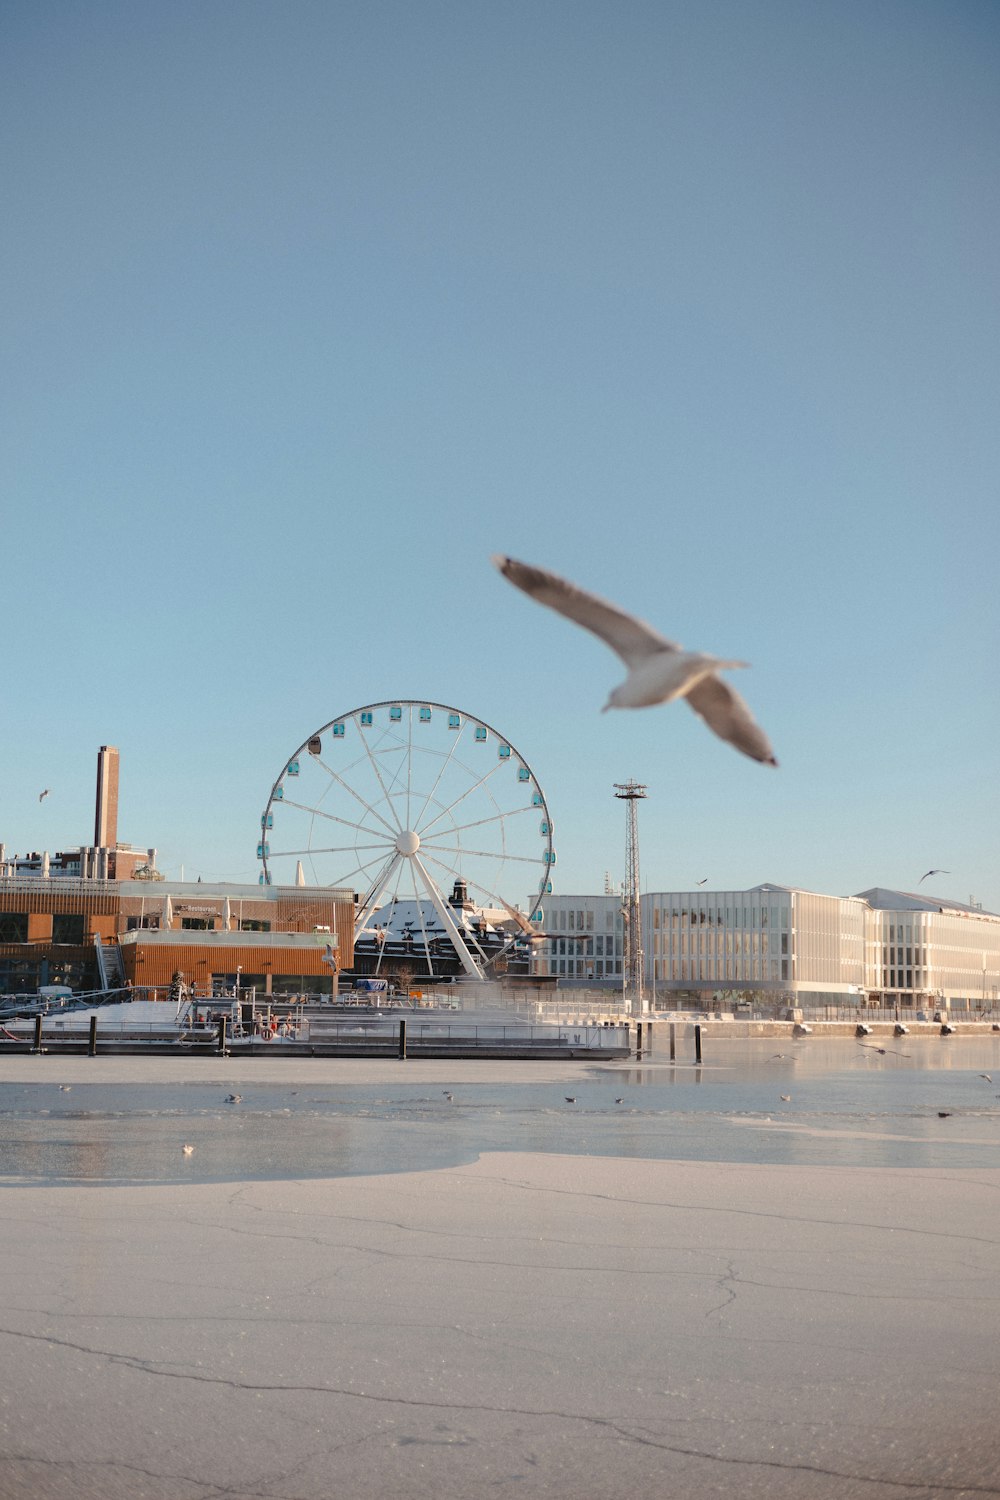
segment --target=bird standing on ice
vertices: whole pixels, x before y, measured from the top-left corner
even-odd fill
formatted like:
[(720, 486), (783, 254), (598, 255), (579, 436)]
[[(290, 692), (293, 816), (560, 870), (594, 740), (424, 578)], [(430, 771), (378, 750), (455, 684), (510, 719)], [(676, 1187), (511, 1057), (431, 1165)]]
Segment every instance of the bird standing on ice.
[(746, 667), (748, 663), (722, 659), (703, 653), (686, 651), (622, 609), (579, 588), (557, 575), (501, 555), (492, 559), (504, 577), (527, 594), (597, 635), (622, 659), (629, 671), (625, 681), (612, 690), (604, 709), (646, 707), (684, 697), (714, 733), (751, 758), (774, 766), (778, 765), (767, 736), (756, 723), (743, 699), (718, 674), (719, 670)]

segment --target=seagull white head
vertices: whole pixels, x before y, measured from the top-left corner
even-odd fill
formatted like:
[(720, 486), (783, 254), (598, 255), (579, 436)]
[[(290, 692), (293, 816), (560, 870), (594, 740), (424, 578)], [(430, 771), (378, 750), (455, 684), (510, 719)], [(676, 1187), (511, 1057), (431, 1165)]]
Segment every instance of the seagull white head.
[(716, 734), (746, 755), (765, 764), (777, 765), (769, 740), (753, 718), (746, 703), (717, 673), (722, 670), (747, 667), (747, 663), (684, 650), (638, 619), (610, 603), (579, 588), (557, 575), (503, 555), (492, 558), (499, 571), (522, 591), (598, 636), (619, 656), (629, 670), (626, 680), (613, 689), (604, 708), (633, 709), (651, 706), (683, 697)]

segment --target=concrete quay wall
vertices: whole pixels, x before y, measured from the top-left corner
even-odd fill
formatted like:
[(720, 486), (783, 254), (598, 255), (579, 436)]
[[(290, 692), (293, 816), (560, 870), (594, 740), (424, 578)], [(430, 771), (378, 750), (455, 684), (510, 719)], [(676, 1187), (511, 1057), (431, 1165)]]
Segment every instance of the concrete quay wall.
[[(781, 1021), (711, 1021), (701, 1022), (704, 1034), (722, 1034), (732, 1038), (744, 1037), (793, 1036), (797, 1034), (797, 1023)], [(809, 1021), (809, 1037), (854, 1037), (857, 1033), (858, 1022), (854, 1021)], [(994, 1022), (953, 1018), (947, 1023), (956, 1035), (989, 1035), (997, 1028)], [(912, 1022), (906, 1021), (906, 1034), (914, 1037), (941, 1035), (942, 1026), (941, 1022)], [(891, 1020), (866, 1020), (864, 1024), (872, 1037), (894, 1037), (896, 1022)], [(654, 1026), (667, 1024), (654, 1022)], [(693, 1028), (694, 1023), (686, 1023)]]
[[(677, 1039), (693, 1037), (695, 1025), (700, 1026), (705, 1041), (715, 1037), (731, 1040), (761, 1038), (792, 1038), (811, 1039), (857, 1037), (858, 1021), (807, 1021), (808, 1033), (800, 1032), (798, 1023), (780, 1020), (754, 1020), (719, 1018), (674, 1018), (642, 1017), (644, 1035), (654, 1047), (666, 1040), (673, 1025)], [(1000, 1030), (998, 1023), (979, 1020), (952, 1019), (947, 1023), (955, 1036), (988, 1035)], [(578, 1017), (568, 1010), (550, 1018), (564, 1026), (602, 1025), (605, 1018), (612, 1024), (622, 1024), (622, 1015), (610, 1015), (606, 1018)], [(912, 1037), (938, 1037), (942, 1031), (941, 1022), (908, 1022), (906, 1034)], [(873, 1038), (895, 1037), (895, 1023), (891, 1020), (866, 1020), (867, 1034)], [(641, 1018), (633, 1018), (632, 1026)]]

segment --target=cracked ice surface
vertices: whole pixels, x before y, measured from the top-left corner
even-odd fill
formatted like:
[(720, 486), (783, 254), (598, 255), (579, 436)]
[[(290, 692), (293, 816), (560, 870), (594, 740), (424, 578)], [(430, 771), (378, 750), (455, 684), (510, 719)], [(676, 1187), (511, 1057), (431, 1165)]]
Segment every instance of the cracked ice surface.
[(1000, 1496), (1000, 1430), (997, 1423), (1000, 1169), (910, 1170), (685, 1163), (494, 1153), (469, 1166), (398, 1175), (232, 1185), (36, 1187), (5, 1192), (0, 1231), (0, 1496), (63, 1500), (210, 1500), (223, 1496), (291, 1500), (527, 1497), (538, 1500), (740, 1496), (742, 1500)]

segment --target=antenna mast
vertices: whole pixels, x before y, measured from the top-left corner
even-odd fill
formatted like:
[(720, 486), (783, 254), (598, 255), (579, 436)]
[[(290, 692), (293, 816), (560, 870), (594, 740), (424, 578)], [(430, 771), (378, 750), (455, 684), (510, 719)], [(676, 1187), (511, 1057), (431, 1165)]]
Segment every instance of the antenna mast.
[(646, 786), (630, 779), (625, 783), (614, 783), (616, 799), (627, 801), (626, 846), (626, 878), (622, 911), (624, 922), (624, 944), (623, 985), (626, 1008), (630, 1013), (640, 1015), (643, 1011), (643, 961), (641, 923), (639, 849), (636, 802), (647, 796)]

